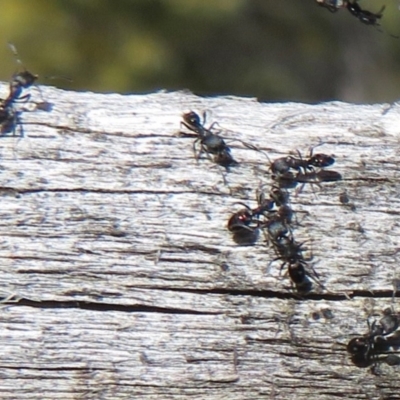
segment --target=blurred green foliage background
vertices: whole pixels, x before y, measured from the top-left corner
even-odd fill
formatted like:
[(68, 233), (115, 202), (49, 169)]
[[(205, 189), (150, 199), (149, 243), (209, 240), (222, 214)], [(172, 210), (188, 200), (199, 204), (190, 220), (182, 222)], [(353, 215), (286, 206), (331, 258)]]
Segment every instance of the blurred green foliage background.
[[(3, 61), (0, 71), (0, 79), (7, 82), (18, 66), (6, 42), (12, 42), (18, 50), (20, 57), (27, 69), (40, 75), (40, 83), (71, 89), (126, 93), (149, 92), (161, 89), (188, 89), (197, 94), (208, 95), (222, 94), (255, 96), (264, 101), (296, 101), (315, 102), (334, 99), (356, 102), (388, 102), (400, 98), (400, 41), (389, 34), (400, 35), (399, 0), (360, 0), (363, 8), (377, 12), (386, 2), (386, 8), (381, 24), (382, 31), (362, 24), (345, 9), (333, 14), (316, 4), (315, 0), (18, 0), (0, 0), (0, 30), (3, 43), (0, 47), (0, 56)], [(45, 77), (64, 76), (73, 79), (71, 83), (61, 79), (51, 80)]]

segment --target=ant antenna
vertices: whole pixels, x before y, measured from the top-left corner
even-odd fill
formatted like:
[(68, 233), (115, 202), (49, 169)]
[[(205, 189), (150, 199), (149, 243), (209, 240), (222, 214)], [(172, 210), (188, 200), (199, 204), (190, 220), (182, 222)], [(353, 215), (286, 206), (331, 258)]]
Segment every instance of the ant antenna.
[(65, 76), (59, 76), (53, 75), (55, 76), (44, 76), (44, 79), (48, 79), (50, 80), (57, 79), (64, 80), (71, 83), (72, 81), (73, 83), (73, 79), (70, 78)]
[(26, 68), (18, 56), (18, 53), (15, 45), (10, 42), (7, 43), (10, 49), (14, 56), (17, 63), (18, 64), (26, 71), (28, 70)]
[(21, 60), (18, 57), (18, 53), (16, 48), (15, 45), (10, 42), (7, 43), (12, 53), (13, 53), (17, 63), (21, 65), (23, 67), (24, 67)]
[(13, 54), (15, 58), (17, 63), (22, 67), (24, 71), (19, 73), (15, 73), (13, 78), (17, 80), (20, 86), (27, 87), (33, 84), (36, 79), (38, 78), (38, 74), (33, 74), (27, 70), (27, 69), (22, 62), (18, 57), (18, 53), (16, 48), (14, 44), (8, 42), (8, 45)]

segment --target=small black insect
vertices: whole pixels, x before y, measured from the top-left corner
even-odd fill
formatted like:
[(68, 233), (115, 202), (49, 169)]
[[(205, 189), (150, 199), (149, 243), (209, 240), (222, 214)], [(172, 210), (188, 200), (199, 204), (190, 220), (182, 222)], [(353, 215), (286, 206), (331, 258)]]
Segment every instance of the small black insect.
[[(193, 149), (196, 159), (198, 160), (204, 151), (208, 156), (213, 155), (214, 162), (226, 168), (238, 163), (232, 157), (230, 148), (226, 144), (224, 140), (218, 135), (212, 132), (211, 130), (216, 123), (212, 124), (209, 128), (205, 128), (204, 123), (202, 123), (198, 114), (192, 111), (183, 114), (183, 121), (180, 123), (195, 134), (190, 134), (181, 132), (179, 136), (188, 137), (195, 137), (196, 139), (193, 144)], [(196, 150), (196, 145), (199, 141), (201, 146), (199, 151)]]
[(321, 153), (313, 155), (313, 148), (311, 148), (310, 153), (307, 159), (303, 159), (300, 152), (298, 151), (299, 158), (292, 157), (291, 163), (291, 167), (299, 172), (303, 172), (312, 171), (316, 168), (324, 168), (332, 165), (335, 161), (334, 157)]
[(303, 159), (300, 152), (298, 152), (299, 158), (292, 156), (281, 157), (271, 162), (270, 168), (272, 173), (272, 178), (277, 180), (292, 181), (296, 179), (294, 177), (300, 174), (304, 175), (315, 171), (315, 167), (321, 169), (332, 165), (336, 161), (333, 157), (322, 153), (314, 154), (312, 148), (307, 159)]
[[(383, 16), (383, 13), (385, 9), (384, 5), (378, 12), (374, 13), (370, 11), (361, 8), (359, 4), (359, 0), (315, 0), (319, 5), (326, 8), (332, 12), (337, 12), (340, 8), (345, 8), (355, 17), (364, 24), (369, 25), (376, 27), (380, 32), (379, 25), (380, 20)], [(398, 39), (400, 37), (395, 35), (390, 34), (391, 37)]]
[(14, 73), (10, 82), (10, 91), (9, 95), (5, 101), (6, 108), (15, 101), (25, 101), (29, 100), (30, 96), (29, 94), (25, 95), (21, 97), (22, 91), (27, 88), (33, 85), (37, 79), (39, 75), (33, 74), (26, 69), (23, 65), (21, 61), (18, 57), (18, 54), (16, 48), (13, 44), (9, 43), (9, 46), (15, 57), (16, 57), (17, 63), (21, 65), (24, 71)]
[(369, 12), (371, 11), (364, 10), (360, 7), (357, 0), (352, 1), (348, 0), (347, 3), (346, 7), (350, 13), (366, 25), (379, 26), (379, 20), (382, 18), (385, 7), (384, 5), (379, 12), (375, 13)]
[(377, 357), (378, 351), (385, 351), (388, 347), (386, 342), (382, 335), (383, 331), (381, 327), (374, 321), (371, 326), (368, 321), (368, 326), (369, 330), (367, 334), (353, 338), (348, 342), (347, 347), (347, 351), (351, 356), (351, 360), (356, 367), (364, 368), (370, 366), (372, 362), (376, 361)]
[(379, 322), (375, 321), (371, 324), (367, 320), (368, 326), (368, 333), (351, 339), (347, 345), (347, 350), (351, 357), (352, 362), (357, 366), (361, 368), (365, 368), (378, 361), (378, 355), (389, 351), (390, 347), (400, 345), (400, 339), (395, 334), (399, 326), (399, 320), (397, 315), (393, 314), (391, 309), (384, 310), (384, 315)]
[(228, 221), (227, 228), (236, 236), (235, 240), (241, 235), (248, 236), (249, 232), (253, 232), (261, 228), (267, 230), (269, 236), (275, 238), (279, 237), (283, 233), (287, 234), (289, 229), (288, 225), (292, 222), (293, 212), (287, 203), (289, 200), (289, 192), (276, 186), (271, 188), (268, 198), (262, 190), (257, 192), (256, 198), (257, 202), (257, 207), (251, 208), (247, 205), (241, 202), (235, 203), (243, 206), (244, 208), (238, 211), (231, 216)]
[[(16, 125), (17, 127), (18, 122), (21, 128), (21, 136), (23, 136), (22, 125), (19, 121), (19, 114), (21, 113), (16, 111), (14, 105), (17, 102), (24, 102), (29, 100), (31, 94), (22, 95), (23, 90), (33, 85), (38, 76), (31, 73), (23, 67), (24, 71), (17, 72), (13, 75), (9, 85), (9, 95), (4, 99), (0, 99), (0, 133), (3, 134), (11, 132), (15, 133)], [(9, 43), (10, 48), (17, 60), (18, 64), (22, 65), (22, 62), (17, 58), (18, 56), (15, 46)]]

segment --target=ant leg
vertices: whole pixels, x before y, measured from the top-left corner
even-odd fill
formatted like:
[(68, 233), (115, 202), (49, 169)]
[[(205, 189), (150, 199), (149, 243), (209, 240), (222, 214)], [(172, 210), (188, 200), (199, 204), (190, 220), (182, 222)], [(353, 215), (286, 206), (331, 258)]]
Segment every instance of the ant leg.
[(252, 211), (252, 210), (249, 206), (244, 203), (240, 202), (236, 202), (232, 204), (236, 205), (240, 205), (246, 208), (247, 210)]
[(258, 189), (256, 189), (256, 199), (259, 206), (265, 201), (265, 195), (263, 191)]
[(251, 232), (253, 232), (258, 229), (258, 226), (253, 228), (250, 227), (245, 225), (239, 224), (234, 224), (236, 225), (232, 225), (231, 228), (233, 228), (237, 227), (241, 229), (245, 229)]
[[(283, 268), (286, 264), (286, 262), (285, 262), (281, 264), (279, 271), (279, 275), (280, 277), (283, 269)], [(286, 270), (286, 273), (283, 275), (286, 276), (287, 272)]]
[(206, 122), (207, 116), (207, 112), (204, 110), (202, 113), (202, 122), (203, 128)]
[(318, 274), (314, 268), (313, 265), (311, 265), (307, 264), (315, 276), (316, 277), (319, 279), (320, 278)]
[(271, 268), (272, 264), (276, 261), (282, 259), (279, 257), (277, 257), (275, 258), (269, 262), (267, 267), (266, 272), (268, 274)]
[[(36, 85), (35, 84), (35, 89), (36, 87), (39, 92), (40, 96), (40, 97), (42, 101), (42, 103), (46, 101), (45, 100), (43, 96), (42, 90), (41, 90), (40, 86)], [(26, 96), (28, 96), (27, 94)]]
[[(213, 122), (207, 129), (211, 131), (214, 127), (215, 126), (221, 127), (219, 126), (221, 125), (217, 122)], [(222, 131), (221, 129), (217, 132), (221, 132)]]
[(31, 97), (31, 94), (27, 94), (25, 95), (14, 100), (13, 99), (14, 104), (16, 102), (21, 103), (25, 103), (29, 101)]
[(313, 154), (314, 149), (325, 144), (325, 142), (319, 138), (319, 143), (313, 146), (310, 146), (309, 149), (309, 158), (311, 158)]
[(301, 193), (305, 186), (305, 183), (302, 183), (300, 187), (296, 189), (294, 193), (294, 197), (296, 197)]
[(200, 140), (200, 138), (197, 138), (193, 143), (192, 147), (193, 147), (194, 156), (197, 162), (199, 160), (202, 153), (204, 151), (202, 143), (199, 151), (197, 151), (196, 145)]
[[(187, 137), (198, 138), (199, 135), (195, 133), (189, 133), (180, 131), (179, 133), (178, 131), (178, 136), (183, 137)], [(190, 130), (189, 126), (183, 121), (181, 121), (180, 124), (180, 128), (182, 128), (182, 126)]]

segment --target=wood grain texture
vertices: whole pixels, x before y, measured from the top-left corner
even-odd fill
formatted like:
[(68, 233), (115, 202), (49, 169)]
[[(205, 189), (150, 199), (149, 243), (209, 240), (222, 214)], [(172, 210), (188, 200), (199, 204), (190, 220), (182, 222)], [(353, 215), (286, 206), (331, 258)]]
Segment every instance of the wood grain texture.
[[(32, 87), (33, 102), (18, 105), (23, 136), (1, 136), (0, 268), (2, 305), (0, 339), (3, 354), (0, 384), (0, 399), (276, 399), (400, 399), (399, 366), (379, 365), (380, 375), (352, 366), (344, 347), (352, 336), (367, 332), (367, 318), (378, 318), (382, 310), (392, 305), (392, 293), (400, 279), (399, 263), (400, 209), (399, 173), (400, 105), (355, 105), (337, 102), (314, 105), (292, 103), (262, 104), (253, 99), (230, 97), (200, 98), (185, 92), (125, 96), (69, 92), (41, 86), (41, 93)], [(261, 239), (253, 246), (237, 246), (226, 229), (226, 222), (240, 200), (254, 206), (256, 188), (271, 184), (268, 159), (262, 153), (247, 148), (242, 141), (256, 145), (272, 159), (320, 144), (318, 151), (334, 155), (337, 163), (330, 168), (342, 173), (344, 180), (312, 188), (307, 186), (296, 196), (292, 190), (291, 204), (299, 223), (295, 230), (295, 239), (305, 242), (324, 288), (315, 285), (312, 295), (300, 299), (293, 291), (288, 278), (279, 272), (279, 261), (269, 265), (275, 254)], [(193, 156), (192, 139), (177, 137), (183, 111), (207, 111), (210, 123), (217, 120), (238, 164), (227, 173), (204, 156), (198, 163)], [(35, 104), (43, 99), (52, 105), (50, 112), (37, 109)], [(338, 197), (346, 192), (351, 205), (343, 205)], [(393, 308), (400, 309), (396, 298)]]

